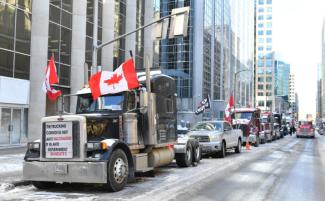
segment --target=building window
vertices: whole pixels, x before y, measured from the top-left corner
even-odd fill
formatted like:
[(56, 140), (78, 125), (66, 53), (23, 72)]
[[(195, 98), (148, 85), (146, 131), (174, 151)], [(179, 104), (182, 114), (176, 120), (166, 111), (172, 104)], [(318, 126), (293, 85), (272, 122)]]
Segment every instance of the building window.
[(262, 92), (258, 92), (258, 96), (264, 96), (264, 93)]
[(263, 28), (264, 26), (264, 24), (262, 23), (258, 23), (258, 28)]
[(258, 68), (257, 74), (258, 73), (260, 75), (264, 74), (264, 69), (262, 68)]
[(264, 31), (263, 30), (259, 30), (258, 33), (258, 35), (264, 35)]
[(268, 106), (266, 107), (272, 107), (272, 101), (270, 100), (268, 100), (266, 105)]
[(272, 51), (272, 46), (267, 46), (266, 49), (268, 51)]
[(259, 0), (258, 3), (259, 1), (259, 5), (264, 5), (264, 0)]
[(259, 46), (258, 49), (258, 51), (263, 51), (264, 47), (263, 49), (263, 46)]
[(19, 1), (6, 1), (0, 0), (0, 49), (1, 47), (0, 56), (0, 76), (4, 76), (17, 78), (22, 79), (29, 79), (30, 53), (31, 22), (31, 0)]
[(260, 60), (258, 62), (258, 67), (264, 67), (264, 62)]
[(266, 35), (272, 35), (272, 30), (266, 30)]
[(264, 13), (264, 9), (265, 8), (262, 7), (258, 8), (258, 12), (262, 13), (263, 11)]
[(264, 19), (263, 15), (259, 15), (258, 18), (258, 20), (263, 20)]
[(266, 67), (272, 67), (273, 65), (273, 61), (271, 60), (267, 60), (266, 63)]
[(267, 22), (266, 25), (267, 28), (272, 28), (272, 22)]
[(267, 90), (271, 90), (272, 88), (272, 84), (266, 84), (266, 88)]
[(270, 92), (266, 92), (266, 96), (272, 96), (272, 93)]
[(266, 38), (266, 42), (268, 43), (272, 43), (272, 38)]
[(264, 81), (264, 77), (258, 77), (258, 82), (263, 82)]
[(272, 7), (267, 7), (267, 12), (272, 12)]
[(258, 43), (264, 43), (264, 38), (258, 38)]
[(273, 57), (272, 53), (268, 53), (270, 54), (266, 54), (265, 58), (268, 59), (272, 59)]
[(272, 20), (272, 15), (270, 14), (266, 16), (266, 20)]
[(258, 101), (258, 106), (263, 107), (264, 105), (264, 101)]
[(258, 87), (259, 90), (263, 90), (264, 89), (264, 85), (259, 84)]
[(266, 82), (272, 82), (272, 77), (266, 77)]
[(272, 0), (267, 0), (267, 4), (269, 5), (272, 4)]

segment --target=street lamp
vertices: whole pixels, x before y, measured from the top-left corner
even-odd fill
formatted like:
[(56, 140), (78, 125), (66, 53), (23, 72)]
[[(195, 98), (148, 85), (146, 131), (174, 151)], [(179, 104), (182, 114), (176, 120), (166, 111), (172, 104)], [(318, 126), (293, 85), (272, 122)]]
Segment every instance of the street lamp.
[(234, 110), (236, 107), (236, 91), (237, 79), (237, 75), (240, 73), (248, 71), (247, 72), (249, 71), (250, 72), (252, 71), (248, 69), (244, 69), (242, 70), (241, 70), (235, 73), (235, 78), (234, 82), (235, 80), (234, 87), (234, 97), (233, 95), (234, 103)]

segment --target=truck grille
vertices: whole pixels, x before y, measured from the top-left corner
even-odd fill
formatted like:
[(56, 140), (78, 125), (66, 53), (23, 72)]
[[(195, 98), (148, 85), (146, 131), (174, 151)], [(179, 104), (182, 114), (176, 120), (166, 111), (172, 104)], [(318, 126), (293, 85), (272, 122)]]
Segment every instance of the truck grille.
[(191, 137), (196, 139), (200, 142), (210, 142), (210, 140), (209, 136), (191, 136)]
[[(79, 121), (73, 121), (72, 124), (72, 142), (73, 158), (79, 158), (80, 156), (80, 130)], [(47, 123), (43, 123), (42, 128), (42, 157), (45, 158), (46, 158), (46, 151), (45, 144), (46, 140), (45, 129), (45, 124)]]

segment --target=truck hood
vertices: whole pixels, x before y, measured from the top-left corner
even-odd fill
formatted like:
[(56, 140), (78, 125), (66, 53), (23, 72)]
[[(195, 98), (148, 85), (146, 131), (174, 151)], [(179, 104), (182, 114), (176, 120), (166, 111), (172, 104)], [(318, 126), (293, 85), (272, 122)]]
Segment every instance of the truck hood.
[(219, 131), (191, 131), (187, 134), (190, 136), (209, 136), (217, 134), (221, 134), (223, 132)]

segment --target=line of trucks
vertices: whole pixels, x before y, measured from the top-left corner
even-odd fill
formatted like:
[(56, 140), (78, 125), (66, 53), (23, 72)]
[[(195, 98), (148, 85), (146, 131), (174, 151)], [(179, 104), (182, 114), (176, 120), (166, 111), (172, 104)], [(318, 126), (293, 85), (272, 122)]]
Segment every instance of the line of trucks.
[[(237, 153), (241, 153), (241, 144), (245, 143), (248, 137), (250, 142), (258, 146), (260, 142), (264, 142), (281, 137), (280, 131), (281, 121), (276, 115), (269, 113), (261, 113), (259, 109), (236, 109), (233, 114), (233, 124), (223, 121), (219, 121), (215, 124), (211, 121), (209, 125), (204, 125), (212, 132), (206, 136), (197, 134), (200, 132), (192, 131), (188, 135), (181, 134), (177, 136), (177, 129), (176, 86), (173, 78), (163, 74), (151, 74), (148, 82), (145, 75), (139, 76), (140, 85), (139, 89), (101, 96), (97, 100), (93, 100), (90, 89), (86, 87), (77, 92), (77, 108), (74, 114), (63, 113), (56, 116), (43, 117), (41, 121), (42, 129), (39, 140), (28, 143), (23, 166), (23, 180), (31, 181), (34, 186), (40, 189), (44, 189), (52, 187), (58, 183), (77, 183), (100, 184), (110, 191), (118, 191), (124, 188), (127, 182), (134, 181), (137, 174), (153, 173), (155, 168), (170, 164), (175, 160), (177, 165), (181, 167), (197, 166), (203, 155), (213, 152), (215, 156), (224, 157), (227, 149), (234, 149)], [(200, 121), (196, 126), (198, 130), (207, 128), (200, 127)], [(150, 83), (150, 90), (146, 90), (146, 83)], [(216, 132), (217, 136), (211, 135)], [(214, 132), (213, 129), (220, 131)]]

